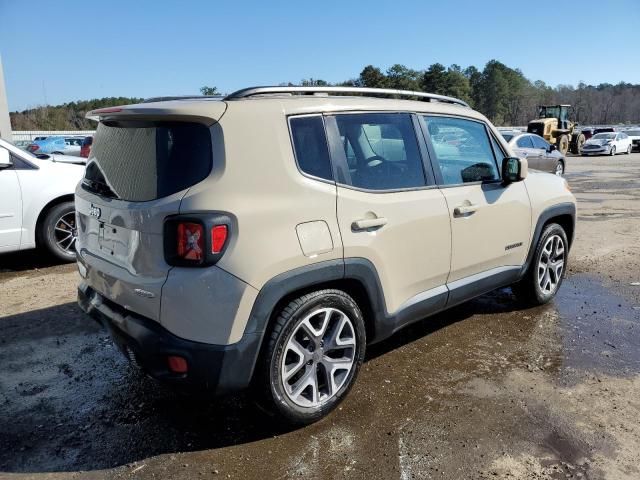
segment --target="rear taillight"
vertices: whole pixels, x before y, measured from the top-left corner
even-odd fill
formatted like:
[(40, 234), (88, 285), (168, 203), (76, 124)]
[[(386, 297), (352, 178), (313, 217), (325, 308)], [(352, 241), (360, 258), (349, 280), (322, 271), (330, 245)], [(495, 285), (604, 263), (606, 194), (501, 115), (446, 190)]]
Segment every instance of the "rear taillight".
[(168, 264), (178, 266), (192, 266), (199, 267), (213, 265), (221, 258), (227, 247), (232, 231), (231, 227), (232, 223), (229, 216), (222, 214), (194, 214), (190, 215), (182, 215), (166, 218), (164, 230), (164, 240), (165, 258)]
[(177, 237), (176, 250), (178, 257), (179, 257), (185, 260), (200, 261), (204, 258), (204, 229), (201, 224), (188, 222), (182, 222), (177, 224)]
[(30, 145), (29, 144), (28, 149), (30, 152), (34, 152), (40, 149), (38, 145)]

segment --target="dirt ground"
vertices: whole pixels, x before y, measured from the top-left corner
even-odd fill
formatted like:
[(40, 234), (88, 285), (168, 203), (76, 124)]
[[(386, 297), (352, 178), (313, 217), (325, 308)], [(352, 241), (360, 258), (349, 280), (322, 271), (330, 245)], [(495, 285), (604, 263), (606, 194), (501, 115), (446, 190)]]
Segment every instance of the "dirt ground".
[(340, 409), (318, 424), (294, 430), (287, 429), (242, 397), (214, 401), (173, 393), (131, 369), (103, 331), (80, 313), (74, 302), (77, 277), (74, 265), (50, 265), (33, 253), (0, 256), (0, 478), (235, 478), (240, 479), (303, 478), (578, 479), (640, 479), (640, 284), (640, 230), (640, 154), (612, 158), (569, 158), (567, 178), (579, 201), (579, 220), (567, 278), (556, 300), (547, 306), (524, 310), (513, 299), (509, 288), (498, 291), (412, 326), (387, 341), (370, 349), (358, 382)]

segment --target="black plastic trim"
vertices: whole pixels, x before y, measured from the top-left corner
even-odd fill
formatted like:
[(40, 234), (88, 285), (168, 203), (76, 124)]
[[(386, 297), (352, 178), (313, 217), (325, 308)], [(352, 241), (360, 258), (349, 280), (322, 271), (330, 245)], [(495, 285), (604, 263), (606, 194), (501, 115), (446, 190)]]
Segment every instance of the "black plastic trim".
[(345, 267), (343, 259), (335, 259), (316, 263), (282, 273), (271, 279), (261, 288), (255, 301), (244, 332), (252, 333), (264, 331), (274, 309), (278, 302), (290, 293), (315, 285), (344, 278)]
[(553, 218), (564, 215), (570, 215), (573, 221), (572, 233), (571, 238), (568, 238), (569, 244), (569, 248), (572, 246), (575, 235), (576, 211), (576, 207), (574, 203), (566, 202), (549, 207), (540, 214), (538, 218), (525, 264), (523, 265), (520, 273), (520, 277), (524, 276), (528, 269), (533, 259), (535, 253), (537, 242), (538, 242), (544, 226), (547, 222)]
[(278, 303), (287, 296), (295, 292), (333, 281), (344, 280), (352, 280), (358, 282), (366, 292), (372, 318), (364, 319), (372, 322), (372, 334), (368, 339), (368, 343), (375, 343), (387, 338), (400, 329), (412, 323), (493, 290), (510, 284), (518, 280), (520, 275), (517, 267), (504, 272), (500, 272), (454, 289), (439, 293), (412, 304), (392, 314), (388, 312), (382, 287), (377, 271), (372, 262), (364, 258), (346, 258), (321, 262), (289, 271), (279, 275), (268, 281), (260, 291), (253, 307), (245, 332), (249, 334), (264, 334), (268, 327), (268, 323)]
[[(239, 342), (229, 345), (216, 345), (186, 340), (176, 336), (164, 328), (157, 322), (129, 311), (105, 298), (85, 284), (81, 284), (78, 290), (78, 303), (81, 309), (102, 325), (107, 328), (117, 346), (127, 358), (149, 375), (161, 381), (188, 388), (205, 389), (219, 395), (241, 390), (249, 386), (251, 379), (254, 360), (258, 355), (261, 337), (254, 334), (245, 334)], [(185, 375), (169, 371), (167, 360), (168, 355), (177, 355), (187, 359), (188, 371)]]
[(448, 301), (446, 306), (447, 308), (455, 306), (499, 288), (514, 284), (520, 277), (520, 268), (516, 266), (490, 275), (472, 282), (466, 283), (455, 288), (450, 288)]

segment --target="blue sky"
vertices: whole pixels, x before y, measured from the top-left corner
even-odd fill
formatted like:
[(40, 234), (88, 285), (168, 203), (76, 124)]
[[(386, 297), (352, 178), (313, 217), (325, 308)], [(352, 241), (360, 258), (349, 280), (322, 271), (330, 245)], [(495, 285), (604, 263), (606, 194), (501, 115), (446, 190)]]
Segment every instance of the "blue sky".
[(114, 0), (56, 1), (0, 0), (0, 49), (11, 111), (45, 103), (56, 104), (72, 100), (111, 96), (148, 96), (197, 93), (202, 85), (216, 85), (223, 93), (251, 85), (275, 84), (312, 77), (334, 82), (357, 76), (363, 67), (370, 63), (385, 69), (397, 62), (419, 70), (435, 62), (483, 67), (493, 57), (512, 67), (521, 69), (528, 78), (545, 80), (549, 85), (627, 81), (640, 84), (640, 0), (579, 1), (558, 9), (534, 8), (535, 2), (462, 0), (452, 1), (309, 1), (285, 2), (264, 0), (251, 2)]

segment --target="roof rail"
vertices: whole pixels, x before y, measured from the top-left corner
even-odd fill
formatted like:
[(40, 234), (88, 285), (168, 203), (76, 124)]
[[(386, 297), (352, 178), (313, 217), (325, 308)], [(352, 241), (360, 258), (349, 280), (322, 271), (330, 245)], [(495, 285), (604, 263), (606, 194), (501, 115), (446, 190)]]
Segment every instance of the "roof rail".
[(355, 94), (375, 96), (376, 95), (394, 95), (406, 97), (416, 97), (430, 101), (440, 102), (460, 105), (470, 108), (468, 104), (462, 100), (456, 98), (440, 95), (415, 91), (380, 88), (357, 87), (315, 86), (264, 86), (262, 87), (252, 87), (239, 90), (224, 97), (223, 100), (235, 100), (268, 94), (276, 94), (280, 93), (287, 94), (311, 95), (321, 93), (334, 94)]
[(166, 101), (179, 100), (202, 99), (213, 99), (220, 100), (224, 97), (221, 95), (186, 95), (184, 96), (167, 96), (151, 97), (143, 100), (141, 103), (152, 103)]

